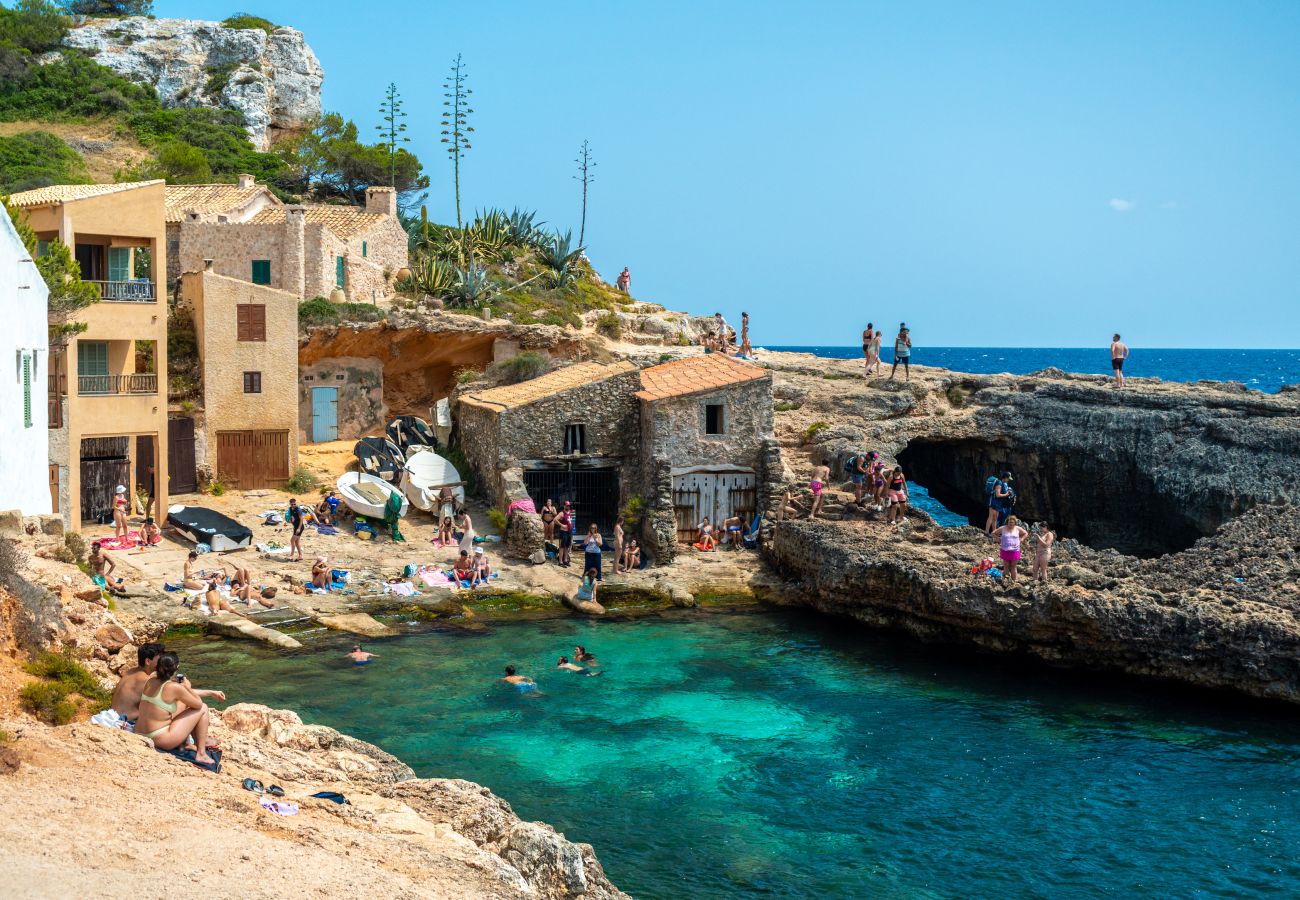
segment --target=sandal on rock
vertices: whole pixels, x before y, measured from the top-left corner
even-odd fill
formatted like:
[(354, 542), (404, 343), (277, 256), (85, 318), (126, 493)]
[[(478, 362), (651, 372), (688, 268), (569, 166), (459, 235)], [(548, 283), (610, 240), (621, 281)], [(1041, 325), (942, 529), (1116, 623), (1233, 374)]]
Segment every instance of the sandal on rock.
[(245, 778), (242, 783), (242, 787), (247, 790), (259, 794), (264, 794), (266, 790), (260, 781), (250, 778)]
[(266, 788), (266, 795), (281, 797), (285, 795), (285, 790), (281, 787), (274, 784)]

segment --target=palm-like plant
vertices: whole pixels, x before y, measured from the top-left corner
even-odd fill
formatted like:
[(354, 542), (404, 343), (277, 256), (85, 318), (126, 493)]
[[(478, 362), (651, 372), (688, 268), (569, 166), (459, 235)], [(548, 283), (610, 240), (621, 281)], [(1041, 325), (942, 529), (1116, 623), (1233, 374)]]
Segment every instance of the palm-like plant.
[(456, 281), (443, 295), (452, 307), (478, 308), (486, 304), (494, 292), (495, 288), (488, 278), (487, 269), (474, 263), (464, 268), (456, 267)]
[(493, 209), (478, 213), (475, 219), (465, 230), (463, 238), (471, 257), (491, 262), (499, 261), (511, 243), (509, 217), (502, 211)]
[(552, 286), (558, 289), (566, 287), (575, 277), (574, 264), (585, 248), (581, 247), (572, 248), (572, 234), (570, 230), (561, 235), (557, 231), (540, 240), (537, 245), (539, 260), (548, 273)]
[(535, 222), (536, 211), (523, 211), (516, 206), (508, 216), (509, 229), (511, 242), (520, 247), (534, 247), (546, 235), (542, 228), (543, 222)]
[(453, 288), (457, 280), (457, 269), (450, 262), (431, 255), (424, 255), (417, 260), (412, 268), (412, 282), (415, 288), (425, 294), (435, 297), (442, 298)]

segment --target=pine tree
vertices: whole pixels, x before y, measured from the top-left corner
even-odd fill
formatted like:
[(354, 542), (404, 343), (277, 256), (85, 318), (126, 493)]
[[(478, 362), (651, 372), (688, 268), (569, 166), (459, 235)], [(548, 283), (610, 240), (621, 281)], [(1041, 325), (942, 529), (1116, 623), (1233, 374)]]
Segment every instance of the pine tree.
[(444, 117), (442, 121), (441, 142), (448, 145), (447, 150), (453, 161), (456, 217), (458, 230), (463, 227), (461, 212), (459, 170), (461, 158), (471, 145), (467, 135), (475, 130), (468, 123), (468, 118), (474, 111), (468, 104), (472, 90), (466, 86), (466, 74), (462, 56), (458, 54), (449, 74), (449, 81), (444, 84)]
[(397, 147), (399, 143), (409, 143), (411, 139), (403, 134), (408, 128), (403, 120), (408, 116), (402, 109), (403, 104), (395, 83), (390, 83), (385, 94), (384, 100), (379, 110), (382, 114), (383, 124), (376, 126), (376, 130), (380, 132), (389, 155), (390, 167), (390, 186), (396, 187), (397, 177)]
[(39, 244), (35, 233), (27, 222), (25, 212), (20, 208), (9, 205), (7, 198), (0, 198), (17, 232), (48, 288), (48, 307), (47, 312), (49, 339), (52, 346), (64, 346), (70, 336), (86, 331), (86, 323), (72, 321), (78, 312), (99, 301), (99, 292), (97, 286), (81, 281), (80, 268), (69, 248), (58, 239), (49, 240), (44, 255), (38, 255)]
[(575, 161), (578, 167), (578, 174), (572, 177), (582, 183), (582, 210), (579, 243), (580, 248), (585, 246), (585, 223), (587, 215), (588, 193), (590, 184), (594, 181), (594, 174), (591, 170), (596, 167), (596, 163), (592, 161), (589, 141), (584, 139), (579, 156)]

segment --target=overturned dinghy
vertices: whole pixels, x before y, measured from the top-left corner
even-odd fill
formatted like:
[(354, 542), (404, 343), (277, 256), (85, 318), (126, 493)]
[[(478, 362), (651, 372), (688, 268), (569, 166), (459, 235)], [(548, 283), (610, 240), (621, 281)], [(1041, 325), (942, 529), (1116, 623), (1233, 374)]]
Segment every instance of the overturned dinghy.
[(196, 544), (206, 544), (212, 551), (221, 552), (248, 548), (251, 544), (253, 534), (250, 529), (239, 524), (236, 520), (210, 509), (195, 506), (173, 505), (168, 508), (167, 520), (182, 536)]
[(336, 482), (337, 491), (345, 503), (357, 514), (379, 520), (384, 520), (390, 497), (394, 496), (400, 500), (399, 516), (405, 516), (409, 510), (410, 503), (396, 488), (379, 477), (362, 472), (346, 472)]
[(409, 454), (413, 450), (419, 448), (437, 448), (438, 441), (428, 423), (418, 417), (409, 415), (396, 417), (387, 426), (387, 437), (405, 454)]
[(366, 437), (358, 441), (353, 449), (361, 472), (395, 483), (399, 477), (406, 458), (399, 447), (385, 437)]
[[(436, 508), (442, 487), (451, 489), (456, 509), (463, 508), (465, 496), (463, 481), (457, 469), (447, 460), (429, 448), (415, 448), (408, 456), (401, 476), (400, 487), (410, 502), (420, 510), (429, 511)], [(439, 517), (446, 514), (440, 510)]]

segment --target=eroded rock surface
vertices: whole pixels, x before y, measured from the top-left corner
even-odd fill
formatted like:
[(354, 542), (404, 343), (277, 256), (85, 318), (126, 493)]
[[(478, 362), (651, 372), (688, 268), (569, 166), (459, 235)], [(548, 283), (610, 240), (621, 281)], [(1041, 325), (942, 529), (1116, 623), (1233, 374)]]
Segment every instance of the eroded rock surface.
[(305, 128), (321, 114), (322, 67), (300, 31), (281, 25), (268, 34), (260, 28), (234, 29), (212, 21), (133, 17), (118, 19), (93, 19), (69, 32), (64, 44), (86, 53), (123, 76), (155, 87), (164, 106), (205, 106), (237, 110), (242, 113), (252, 141), (259, 150), (269, 149), (275, 130)]

